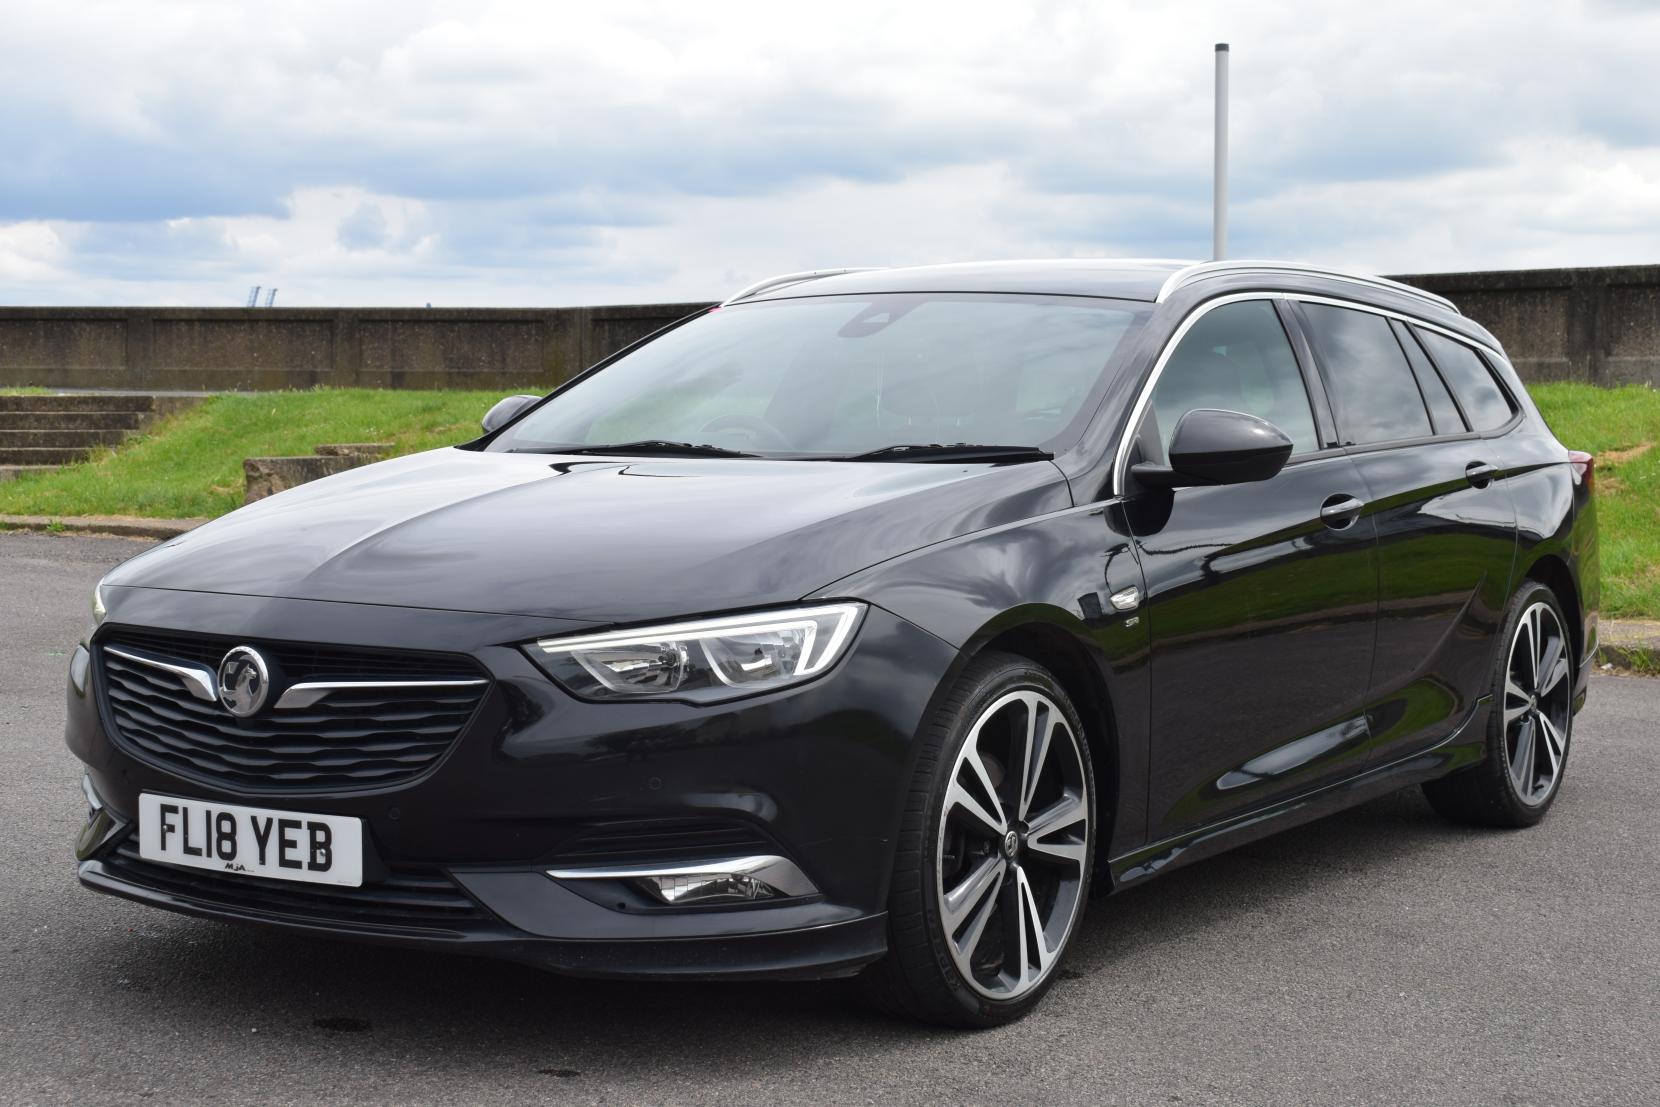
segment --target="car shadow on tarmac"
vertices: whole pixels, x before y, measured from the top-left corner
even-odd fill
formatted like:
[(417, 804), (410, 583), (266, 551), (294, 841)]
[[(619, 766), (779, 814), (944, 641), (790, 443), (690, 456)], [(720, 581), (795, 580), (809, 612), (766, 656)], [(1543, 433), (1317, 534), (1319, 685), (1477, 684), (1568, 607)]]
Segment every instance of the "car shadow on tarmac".
[[(717, 1049), (729, 1073), (772, 1071), (780, 1064), (944, 1036), (951, 1032), (899, 1022), (866, 1009), (851, 981), (774, 984), (641, 983), (571, 979), (488, 959), (397, 950), (283, 934), (256, 928), (157, 913), (129, 933), (111, 929), (101, 968), (122, 991), (141, 992), (174, 1034), (217, 1039), (230, 1028), (245, 1028), (263, 1047), (278, 1048), (283, 1037), (333, 1035), (365, 1064), (409, 1058), (412, 1049), (429, 1048), (457, 1064), (459, 1051), (474, 1051), (478, 1062), (509, 1060), (554, 1077), (639, 1063), (646, 1047), (658, 1072), (685, 1067), (688, 1077)], [(1250, 942), (1296, 940), (1301, 912), (1296, 902), (1333, 879), (1383, 880), (1398, 861), (1413, 868), (1472, 834), (1439, 821), (1415, 790), (1398, 793), (1174, 872), (1116, 898), (1095, 899), (1056, 990), (1109, 988), (1114, 970), (1140, 971), (1168, 945), (1216, 957), (1219, 951), (1248, 953)]]

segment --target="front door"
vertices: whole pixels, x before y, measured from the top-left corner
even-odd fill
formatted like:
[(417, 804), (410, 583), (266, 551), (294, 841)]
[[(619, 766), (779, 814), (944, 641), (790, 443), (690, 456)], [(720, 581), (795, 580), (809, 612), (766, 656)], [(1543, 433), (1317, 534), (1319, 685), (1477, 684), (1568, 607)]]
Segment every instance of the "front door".
[(1139, 457), (1161, 462), (1175, 424), (1186, 411), (1202, 407), (1244, 411), (1271, 421), (1295, 443), (1291, 462), (1270, 481), (1169, 491), (1130, 489), (1129, 512), (1147, 587), (1141, 614), (1148, 621), (1151, 645), (1151, 758), (1148, 799), (1150, 840), (1161, 840), (1285, 798), (1356, 771), (1366, 752), (1365, 700), (1373, 653), (1377, 591), (1375, 530), (1364, 509), (1367, 490), (1353, 459), (1319, 440), (1304, 376), (1272, 301), (1244, 300), (1212, 308), (1190, 327), (1160, 373), (1137, 438)]

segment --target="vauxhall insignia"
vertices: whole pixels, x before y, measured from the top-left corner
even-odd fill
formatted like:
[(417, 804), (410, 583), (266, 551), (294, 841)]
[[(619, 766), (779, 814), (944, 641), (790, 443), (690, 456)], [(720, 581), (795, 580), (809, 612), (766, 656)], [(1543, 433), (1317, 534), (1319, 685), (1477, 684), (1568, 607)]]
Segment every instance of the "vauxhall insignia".
[(252, 647), (238, 646), (229, 651), (222, 660), (218, 669), (218, 697), (222, 705), (232, 714), (238, 717), (247, 717), (255, 714), (265, 705), (270, 685), (269, 672), (264, 658)]

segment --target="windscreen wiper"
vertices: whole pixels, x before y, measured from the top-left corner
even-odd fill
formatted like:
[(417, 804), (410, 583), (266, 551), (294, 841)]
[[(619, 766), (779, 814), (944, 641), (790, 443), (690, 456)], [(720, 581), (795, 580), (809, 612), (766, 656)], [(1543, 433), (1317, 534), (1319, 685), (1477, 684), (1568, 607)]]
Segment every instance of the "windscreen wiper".
[(609, 444), (514, 448), (506, 451), (516, 453), (657, 456), (675, 457), (754, 458), (760, 455), (710, 445), (649, 439)]
[(1053, 456), (1050, 452), (1031, 446), (1008, 445), (937, 444), (904, 444), (892, 445), (858, 454), (844, 456), (836, 459), (851, 461), (890, 460), (927, 462), (989, 461), (1014, 462), (1051, 460)]

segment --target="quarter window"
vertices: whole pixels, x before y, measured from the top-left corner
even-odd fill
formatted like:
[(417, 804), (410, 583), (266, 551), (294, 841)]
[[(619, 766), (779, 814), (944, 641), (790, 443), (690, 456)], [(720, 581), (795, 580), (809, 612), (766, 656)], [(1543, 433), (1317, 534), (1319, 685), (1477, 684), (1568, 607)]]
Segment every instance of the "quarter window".
[(1504, 425), (1513, 417), (1514, 409), (1509, 399), (1494, 379), (1491, 371), (1481, 356), (1469, 346), (1435, 332), (1414, 328), (1460, 401), (1473, 429), (1479, 431), (1491, 430)]
[(1442, 378), (1430, 361), (1406, 324), (1395, 321), (1392, 325), (1396, 335), (1407, 355), (1433, 420), (1435, 431), (1438, 435), (1458, 434), (1467, 430), (1457, 405)]
[(1430, 436), (1433, 432), (1430, 418), (1412, 371), (1386, 317), (1370, 312), (1307, 302), (1302, 307), (1326, 373), (1341, 435), (1347, 444), (1361, 445)]
[(1313, 451), (1319, 447), (1305, 384), (1290, 344), (1273, 304), (1263, 299), (1226, 304), (1203, 315), (1191, 327), (1168, 359), (1152, 392), (1149, 416), (1154, 425), (1146, 429), (1144, 443), (1156, 439), (1165, 458), (1175, 427), (1184, 413), (1199, 408), (1216, 408), (1253, 414), (1274, 424), (1292, 440), (1295, 454)]

